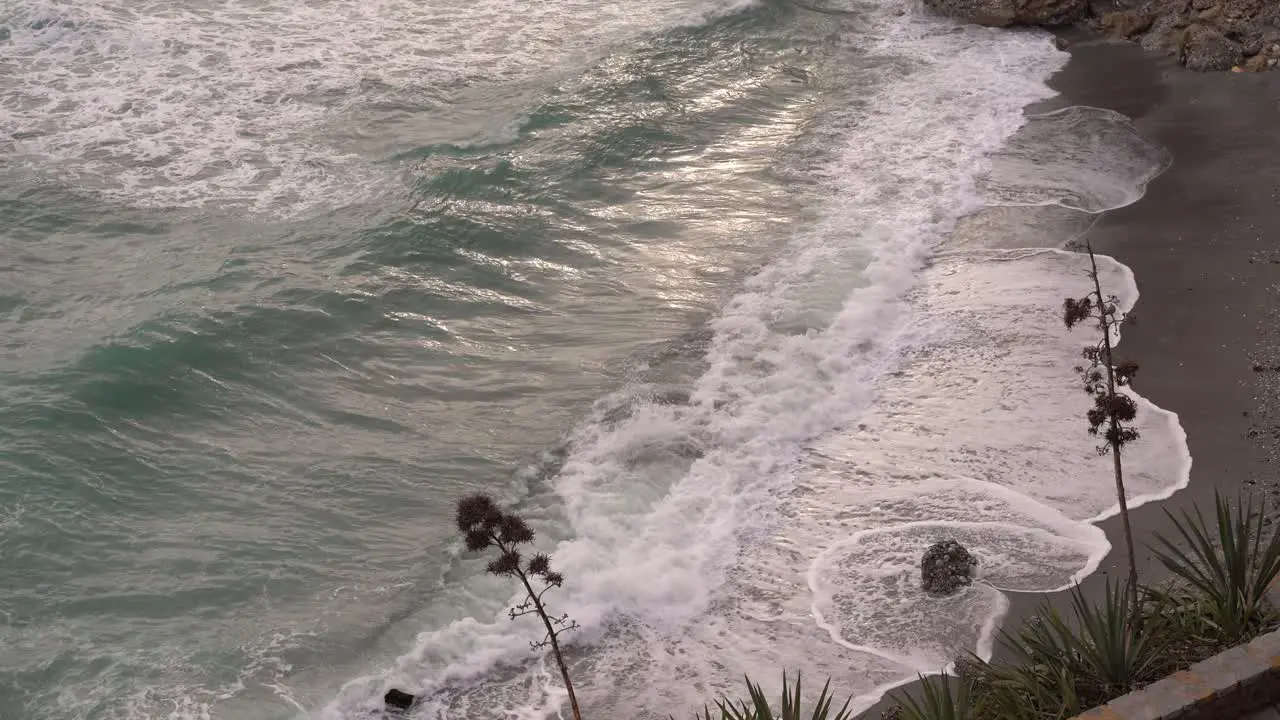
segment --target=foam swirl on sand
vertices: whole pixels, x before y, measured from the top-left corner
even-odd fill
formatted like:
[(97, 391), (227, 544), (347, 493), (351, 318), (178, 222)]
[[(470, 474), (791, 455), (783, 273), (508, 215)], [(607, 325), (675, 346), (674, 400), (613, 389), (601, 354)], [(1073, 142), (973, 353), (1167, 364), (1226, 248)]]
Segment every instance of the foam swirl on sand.
[[(1096, 522), (1118, 512), (1110, 463), (1097, 456), (1097, 438), (1087, 435), (1084, 414), (1091, 400), (1082, 392), (1078, 370), (1081, 348), (1093, 341), (1086, 331), (1066, 332), (1061, 321), (1061, 299), (1083, 295), (1089, 288), (1087, 255), (1058, 249), (1088, 228), (1074, 213), (1096, 213), (1139, 199), (1147, 182), (1168, 166), (1168, 153), (1137, 135), (1128, 121), (1113, 113), (1084, 107), (1033, 117), (996, 158), (983, 186), (991, 203), (1049, 209), (1049, 214), (987, 215), (980, 227), (968, 226), (936, 256), (917, 293), (921, 330), (902, 367), (879, 385), (879, 400), (854, 432), (835, 434), (816, 444), (801, 477), (809, 490), (806, 514), (822, 520), (817, 533), (837, 537), (813, 562), (809, 575), (815, 619), (840, 643), (855, 643), (904, 662), (913, 672), (938, 672), (966, 649), (989, 655), (995, 627), (1008, 606), (1001, 590), (1045, 592), (1064, 588), (1093, 572), (1111, 547)], [(1168, 496), (1188, 482), (1191, 458), (1177, 416), (1138, 397), (1140, 441), (1125, 451), (1126, 485), (1130, 507)], [(923, 548), (944, 537), (960, 540), (980, 559), (981, 582), (948, 599), (928, 598), (918, 586), (918, 561)], [(1128, 312), (1139, 295), (1130, 269), (1108, 257), (1098, 257), (1101, 284)], [(1010, 241), (1027, 236), (1034, 227), (1037, 249), (1008, 249)]]

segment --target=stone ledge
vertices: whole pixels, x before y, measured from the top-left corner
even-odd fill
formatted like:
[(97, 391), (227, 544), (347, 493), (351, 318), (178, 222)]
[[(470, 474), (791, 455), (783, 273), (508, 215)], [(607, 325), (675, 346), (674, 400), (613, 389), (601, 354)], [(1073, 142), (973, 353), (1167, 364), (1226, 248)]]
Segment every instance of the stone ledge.
[(1280, 701), (1280, 630), (1256, 638), (1246, 645), (1235, 647), (1146, 687), (1078, 716), (1078, 720), (1227, 720)]

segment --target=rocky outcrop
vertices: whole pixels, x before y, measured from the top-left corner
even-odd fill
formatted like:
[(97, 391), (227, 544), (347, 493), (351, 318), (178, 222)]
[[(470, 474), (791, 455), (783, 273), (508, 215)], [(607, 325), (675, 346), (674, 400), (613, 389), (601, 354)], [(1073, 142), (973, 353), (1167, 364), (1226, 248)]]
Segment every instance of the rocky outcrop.
[(1275, 0), (1094, 0), (1094, 27), (1108, 35), (1138, 41), (1148, 50), (1173, 55), (1191, 71), (1257, 71), (1273, 69), (1280, 65), (1280, 3)]
[(1108, 35), (1128, 39), (1132, 39), (1150, 30), (1156, 19), (1152, 14), (1138, 10), (1125, 10), (1107, 13), (1097, 20), (1098, 27)]
[(1202, 25), (1194, 25), (1186, 29), (1182, 50), (1182, 59), (1185, 66), (1192, 71), (1229, 71), (1243, 61), (1243, 51), (1240, 44), (1232, 40), (1214, 27)]
[(922, 580), (925, 591), (932, 595), (950, 595), (960, 588), (971, 584), (978, 561), (956, 540), (945, 540), (933, 544), (924, 553), (921, 563)]
[(1015, 25), (1059, 26), (1068, 24), (1087, 18), (1089, 11), (1088, 0), (925, 0), (926, 5), (941, 14), (966, 21), (993, 27), (1005, 27)]
[(1026, 25), (1049, 27), (1085, 22), (1104, 34), (1141, 43), (1147, 50), (1171, 54), (1190, 70), (1250, 72), (1280, 68), (1280, 0), (923, 0), (935, 12), (969, 22), (995, 27)]

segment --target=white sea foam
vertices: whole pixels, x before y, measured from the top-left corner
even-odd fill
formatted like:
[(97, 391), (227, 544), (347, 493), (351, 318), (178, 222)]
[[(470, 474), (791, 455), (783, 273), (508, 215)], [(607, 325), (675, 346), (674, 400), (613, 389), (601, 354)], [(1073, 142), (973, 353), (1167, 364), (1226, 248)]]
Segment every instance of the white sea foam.
[(1112, 110), (1075, 106), (1029, 117), (1026, 125), (991, 159), (992, 169), (978, 181), (986, 207), (964, 218), (944, 246), (948, 249), (1062, 248), (1081, 238), (1095, 222), (1099, 213), (1138, 201), (1148, 183), (1168, 167), (1172, 159), (1166, 149), (1136, 133), (1130, 120)]
[(1034, 116), (1000, 152), (993, 155), (991, 172), (983, 178), (981, 185), (985, 201), (993, 206), (1054, 205), (1095, 213), (1130, 205), (1141, 197), (1148, 183), (1168, 167), (1171, 157), (1166, 148), (1135, 133), (1130, 119), (1114, 111), (1074, 105), (1055, 112)]
[[(1075, 253), (1042, 250), (950, 253), (940, 256), (925, 274), (920, 291), (921, 320), (933, 327), (898, 373), (881, 384), (880, 399), (854, 432), (831, 436), (814, 445), (814, 456), (800, 475), (815, 536), (837, 538), (813, 564), (814, 611), (837, 639), (913, 653), (914, 671), (939, 671), (963, 649), (989, 649), (990, 638), (981, 628), (1004, 612), (1004, 601), (995, 590), (1044, 591), (1060, 589), (1093, 571), (1110, 546), (1093, 522), (1117, 511), (1110, 464), (1100, 458), (1082, 417), (1089, 404), (1076, 370), (1080, 349), (1092, 339), (1061, 328), (1060, 299), (1085, 293), (1087, 258)], [(1185, 440), (1176, 417), (1143, 401), (1138, 426), (1144, 438), (1127, 452), (1127, 486), (1131, 505), (1163, 497), (1184, 486), (1190, 469)], [(919, 552), (930, 543), (945, 538), (957, 538), (982, 559), (982, 583), (957, 597), (940, 600), (926, 597), (917, 585)], [(1101, 256), (1101, 280), (1127, 310), (1137, 298), (1136, 287), (1127, 268)], [(961, 605), (961, 632), (953, 628), (957, 611)]]
[[(947, 402), (950, 385), (980, 387), (997, 411), (1020, 384), (1077, 386), (1079, 381), (1025, 377), (1059, 366), (1074, 348), (1049, 360), (1051, 367), (1013, 366), (1011, 379), (996, 383), (983, 365), (1041, 342), (1042, 310), (1055, 318), (1060, 297), (1044, 306), (1020, 287), (994, 294), (1021, 300), (1022, 326), (993, 342), (1011, 318), (997, 305), (967, 334), (938, 334), (958, 326), (929, 320), (955, 315), (986, 300), (944, 280), (1000, 284), (1044, 258), (996, 265), (980, 258), (980, 276), (961, 275), (967, 264), (946, 275), (944, 259), (930, 267), (917, 288), (931, 251), (961, 215), (981, 205), (976, 180), (989, 168), (986, 160), (1023, 124), (1022, 107), (1051, 95), (1043, 81), (1064, 62), (1044, 35), (988, 32), (916, 16), (899, 16), (888, 6), (864, 6), (857, 49), (865, 58), (855, 94), (836, 94), (820, 119), (832, 144), (802, 155), (829, 198), (818, 221), (802, 228), (782, 255), (748, 280), (713, 323), (706, 371), (695, 383), (688, 404), (652, 403), (630, 388), (579, 428), (556, 484), (575, 536), (554, 549), (556, 560), (574, 580), (557, 599), (586, 629), (574, 638), (581, 648), (577, 685), (586, 704), (603, 717), (663, 717), (735, 684), (743, 671), (765, 679), (785, 667), (815, 677), (838, 675), (843, 688), (868, 703), (885, 687), (935, 668), (966, 647), (984, 649), (1006, 601), (996, 587), (1031, 589), (1063, 585), (1074, 574), (1088, 571), (1106, 540), (1097, 529), (1028, 492), (1038, 458), (1012, 447), (1005, 457), (963, 447), (967, 437), (911, 437), (910, 418)], [(353, 682), (322, 714), (349, 718), (374, 705), (389, 684), (425, 693), (429, 698), (418, 716), (540, 718), (561, 699), (540, 665), (535, 673), (496, 669), (506, 663), (528, 663), (524, 632), (503, 619), (468, 619), (420, 635), (420, 645), (387, 673)], [(911, 575), (924, 539), (944, 530), (973, 545), (983, 557), (987, 582), (947, 601), (946, 613), (924, 603)], [(958, 468), (925, 463), (924, 450), (965, 459)], [(988, 407), (955, 408), (953, 414), (992, 412)], [(884, 379), (911, 352), (900, 375)], [(1001, 462), (1020, 471), (1003, 479)], [(1087, 437), (1071, 415), (1071, 434)]]
[[(901, 368), (880, 382), (877, 402), (853, 430), (827, 436), (812, 445), (812, 456), (798, 474), (804, 528), (827, 547), (811, 563), (814, 618), (840, 643), (887, 654), (917, 672), (938, 672), (963, 650), (990, 653), (992, 632), (1008, 605), (1000, 590), (1045, 591), (1065, 588), (1093, 571), (1111, 546), (1094, 523), (1119, 511), (1109, 464), (1097, 455), (1097, 439), (1085, 433), (1084, 412), (1090, 403), (1079, 378), (1080, 350), (1093, 341), (1081, 331), (1066, 333), (1059, 314), (1063, 297), (1079, 297), (1090, 290), (1087, 256), (1052, 248), (1074, 239), (1090, 222), (1080, 214), (1108, 210), (1139, 199), (1147, 183), (1169, 164), (1168, 152), (1141, 137), (1124, 117), (1094, 108), (1072, 108), (1032, 118), (996, 155), (980, 186), (988, 206), (1059, 206), (1070, 209), (1015, 218), (987, 211), (929, 265), (916, 292), (918, 332)], [(1139, 398), (1141, 441), (1126, 452), (1126, 482), (1130, 506), (1165, 497), (1187, 484), (1191, 461), (1178, 417)], [(920, 549), (941, 538), (957, 538), (982, 559), (980, 583), (957, 596), (940, 600), (923, 595), (916, 581)], [(1137, 284), (1128, 268), (1107, 257), (1098, 257), (1101, 283), (1126, 312), (1137, 299)], [(1020, 239), (1041, 249), (1011, 249)]]
[[(580, 695), (597, 717), (662, 718), (734, 686), (743, 672), (765, 681), (784, 668), (819, 678), (831, 675), (864, 706), (889, 686), (943, 666), (962, 649), (985, 651), (1007, 602), (1001, 590), (1056, 589), (1092, 570), (1108, 547), (1092, 521), (1113, 511), (1107, 464), (1099, 461), (1080, 417), (1086, 399), (1072, 368), (1084, 339), (1059, 328), (1061, 297), (1082, 294), (1081, 258), (1069, 253), (967, 249), (929, 258), (959, 217), (990, 199), (1028, 204), (1057, 202), (1099, 209), (1138, 195), (1148, 171), (1057, 173), (1053, 164), (988, 159), (1025, 123), (1021, 108), (1051, 94), (1042, 82), (1064, 62), (1045, 35), (997, 32), (895, 13), (897, 2), (859, 7), (857, 89), (831, 88), (817, 147), (794, 169), (821, 184), (820, 220), (799, 227), (786, 252), (747, 281), (714, 322), (702, 373), (685, 403), (657, 401), (652, 388), (630, 387), (603, 401), (571, 438), (569, 455), (554, 482), (572, 533), (553, 548), (556, 563), (572, 579), (553, 601), (583, 625), (571, 648)], [(456, 593), (484, 611), (423, 629), (412, 652), (348, 685), (313, 717), (365, 718), (389, 685), (426, 695), (416, 717), (545, 719), (563, 700), (554, 671), (528, 653), (527, 641), (539, 637), (533, 623), (512, 624), (483, 597), (503, 585), (473, 576)], [(1143, 440), (1130, 456), (1135, 500), (1162, 496), (1185, 481), (1188, 460), (1175, 416), (1143, 404)], [(943, 535), (961, 539), (982, 558), (982, 581), (951, 599), (924, 598), (913, 576), (922, 546)], [(1137, 298), (1133, 279), (1123, 267), (1102, 258), (1104, 281), (1128, 306)], [(1054, 157), (1046, 147), (1028, 143), (1025, 158)], [(177, 709), (175, 716), (200, 717), (208, 706)], [(1081, 186), (1102, 178), (1107, 193)]]
[[(476, 142), (509, 131), (527, 79), (557, 66), (566, 72), (618, 41), (666, 26), (695, 21), (744, 3), (661, 0), (640, 6), (584, 0), (526, 3), (503, 0), (439, 3), (408, 0), (241, 0), (177, 5), (149, 0), (23, 0), (0, 10), (0, 23), (9, 33), (0, 62), (0, 152), (43, 178), (139, 206), (234, 206), (282, 214), (361, 201), (375, 195), (406, 192), (386, 158), (409, 143)], [(467, 104), (480, 110), (478, 117), (452, 117), (449, 110), (462, 93), (492, 100)]]

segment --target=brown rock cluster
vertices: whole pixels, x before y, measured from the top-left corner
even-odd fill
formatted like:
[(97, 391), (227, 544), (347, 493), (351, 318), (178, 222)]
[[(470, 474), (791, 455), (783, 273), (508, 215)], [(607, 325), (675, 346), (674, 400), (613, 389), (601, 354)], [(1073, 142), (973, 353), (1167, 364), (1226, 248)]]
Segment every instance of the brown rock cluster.
[(1189, 70), (1251, 72), (1280, 68), (1280, 0), (924, 0), (926, 5), (939, 13), (971, 22), (996, 27), (1023, 25), (1053, 27), (1083, 22), (1108, 35), (1139, 42), (1149, 50), (1174, 54)]
[(1175, 55), (1188, 69), (1198, 71), (1261, 71), (1280, 67), (1280, 3), (1275, 0), (1113, 0), (1113, 10), (1096, 7), (1106, 3), (1095, 3), (1093, 25), (1107, 34), (1141, 42), (1148, 50), (1163, 51)]

